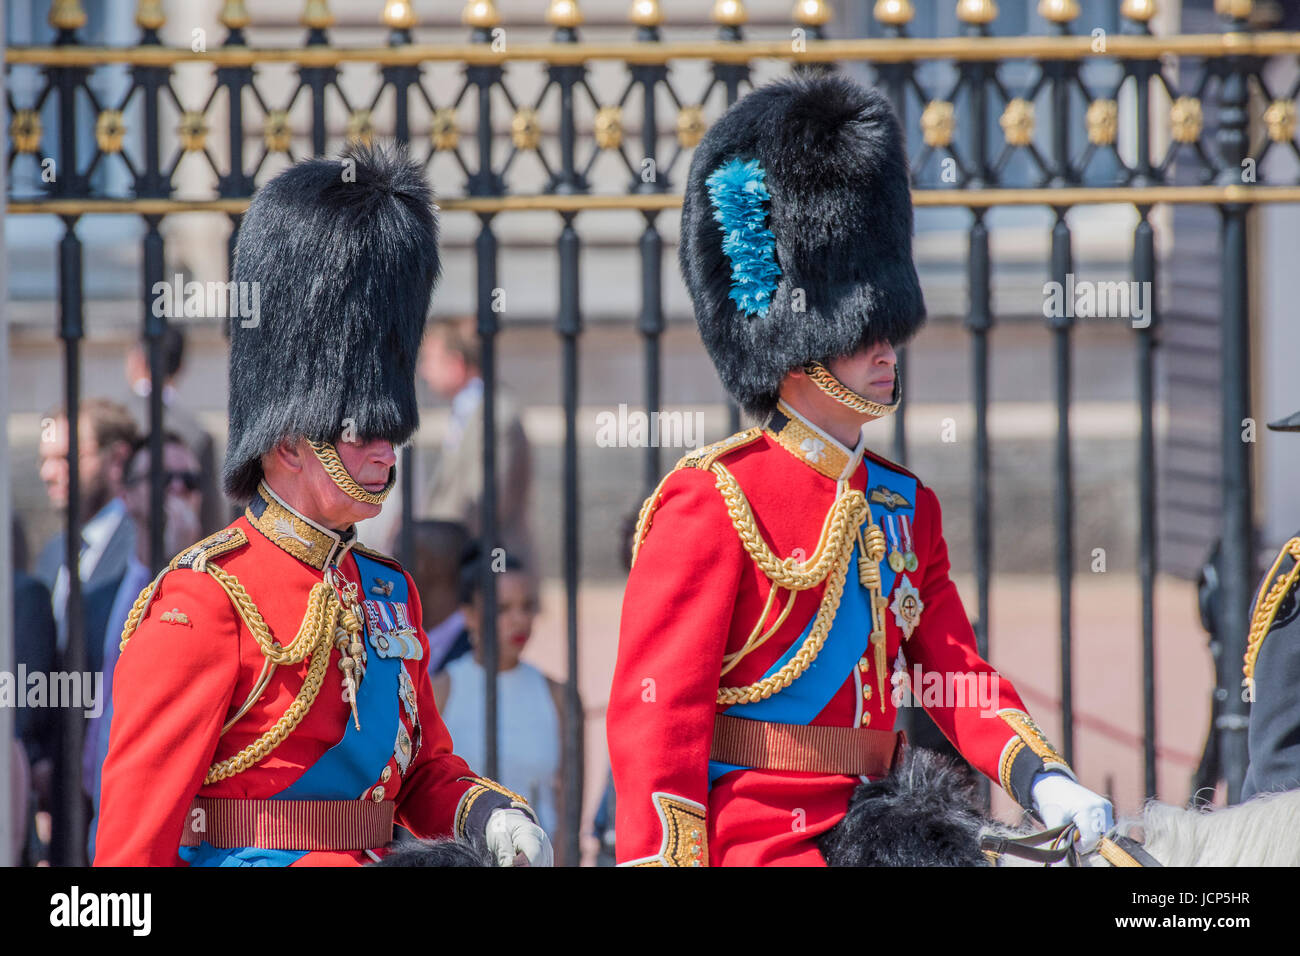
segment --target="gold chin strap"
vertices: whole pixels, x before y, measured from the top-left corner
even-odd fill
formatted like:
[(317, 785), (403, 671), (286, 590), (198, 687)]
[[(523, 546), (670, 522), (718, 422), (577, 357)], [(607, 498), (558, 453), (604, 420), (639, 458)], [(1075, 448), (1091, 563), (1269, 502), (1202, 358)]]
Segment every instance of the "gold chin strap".
[(370, 493), (357, 483), (346, 469), (333, 443), (308, 440), (309, 445), (329, 476), (340, 490), (353, 499), (366, 504), (381, 505), (395, 486), (397, 471), (396, 467), (391, 468), (387, 483), (382, 491), (377, 493)]
[(844, 385), (822, 363), (810, 363), (804, 366), (804, 370), (814, 384), (823, 392), (841, 404), (857, 412), (879, 418), (889, 415), (897, 409), (901, 401), (901, 378), (895, 365), (895, 380), (892, 404), (883, 404), (871, 401)]

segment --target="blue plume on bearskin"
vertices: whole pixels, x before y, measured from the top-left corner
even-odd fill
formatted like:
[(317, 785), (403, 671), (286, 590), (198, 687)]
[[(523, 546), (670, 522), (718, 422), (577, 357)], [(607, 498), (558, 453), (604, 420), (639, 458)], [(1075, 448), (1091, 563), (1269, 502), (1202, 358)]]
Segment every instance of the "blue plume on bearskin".
[(684, 195), (679, 259), (704, 344), (729, 394), (751, 414), (760, 418), (774, 409), (781, 381), (792, 368), (846, 354), (879, 341), (903, 344), (923, 323), (926, 311), (911, 252), (913, 221), (908, 167), (900, 126), (886, 97), (834, 73), (796, 76), (769, 84), (741, 99), (722, 116), (697, 146)]

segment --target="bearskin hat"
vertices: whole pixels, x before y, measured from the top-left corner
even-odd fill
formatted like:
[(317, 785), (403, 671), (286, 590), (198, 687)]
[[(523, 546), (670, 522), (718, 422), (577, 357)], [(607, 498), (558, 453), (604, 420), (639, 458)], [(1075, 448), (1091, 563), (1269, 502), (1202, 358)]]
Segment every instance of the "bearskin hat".
[(684, 197), (679, 257), (703, 342), (728, 392), (748, 413), (761, 418), (774, 409), (785, 373), (810, 362), (845, 355), (881, 340), (901, 345), (924, 323), (925, 308), (911, 252), (913, 222), (908, 167), (899, 123), (886, 97), (836, 73), (794, 76), (759, 88), (730, 107), (696, 148)]
[(297, 163), (268, 182), (255, 195), (240, 227), (233, 272), (235, 283), (256, 283), (257, 316), (232, 316), (229, 376), (229, 438), (223, 474), (224, 491), (238, 502), (251, 499), (262, 476), (261, 457), (283, 440), (297, 436), (333, 443), (348, 428), (361, 440), (383, 438), (400, 445), (418, 426), (415, 374), (417, 354), (433, 287), (439, 274), (438, 233), (430, 189), (419, 166), (399, 147), (372, 147), (356, 144), (336, 160), (312, 159)]

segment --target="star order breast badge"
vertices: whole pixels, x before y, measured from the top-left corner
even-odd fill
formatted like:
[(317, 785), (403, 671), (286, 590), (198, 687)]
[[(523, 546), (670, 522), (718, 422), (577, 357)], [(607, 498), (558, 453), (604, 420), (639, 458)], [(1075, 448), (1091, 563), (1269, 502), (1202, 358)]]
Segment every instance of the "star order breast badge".
[(904, 573), (895, 591), (891, 609), (905, 640), (909, 640), (919, 623), (924, 606), (919, 592)]

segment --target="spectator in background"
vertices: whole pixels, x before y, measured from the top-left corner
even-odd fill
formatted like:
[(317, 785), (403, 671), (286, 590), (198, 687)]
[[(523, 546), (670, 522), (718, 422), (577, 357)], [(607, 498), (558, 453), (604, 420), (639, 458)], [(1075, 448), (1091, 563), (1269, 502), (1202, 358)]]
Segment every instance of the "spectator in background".
[[(12, 524), (14, 659), (15, 668), (25, 668), (26, 674), (47, 673), (53, 670), (56, 634), (49, 590), (38, 580), (27, 573), (28, 555), (26, 537), (16, 517)], [(29, 813), (33, 766), (48, 786), (57, 729), (54, 719), (55, 711), (50, 708), (19, 707), (15, 709), (14, 737), (15, 745), (12, 815), (18, 859), (7, 864), (35, 863), (46, 856), (34, 840), (29, 841), (31, 817)]]
[[(160, 340), (163, 365), (164, 383), (162, 393), (164, 431), (181, 436), (197, 458), (202, 484), (199, 490), (202, 500), (201, 529), (203, 536), (227, 525), (229, 507), (216, 487), (217, 464), (213, 437), (201, 425), (196, 415), (179, 400), (175, 383), (183, 368), (185, 344), (184, 334), (177, 326), (167, 325)], [(125, 377), (133, 396), (130, 409), (141, 432), (148, 432), (152, 425), (149, 412), (152, 387), (149, 363), (148, 340), (143, 338), (128, 350), (125, 361)]]
[[(112, 713), (112, 688), (113, 674), (120, 652), (121, 637), (128, 613), (139, 595), (151, 582), (149, 544), (151, 533), (149, 437), (137, 440), (127, 468), (123, 497), (129, 521), (134, 525), (136, 546), (120, 579), (101, 591), (109, 598), (106, 625), (100, 636), (101, 657), (103, 661), (103, 693), (105, 702), (100, 715), (87, 723), (83, 755), (83, 785), (92, 802), (93, 814), (88, 845), (92, 861), (100, 801), (100, 773), (107, 754)], [(201, 538), (202, 476), (197, 456), (180, 435), (168, 432), (164, 437), (163, 462), (165, 473), (164, 524), (164, 552), (169, 555), (177, 554)]]
[[(563, 859), (564, 777), (576, 774), (581, 794), (583, 761), (580, 745), (576, 767), (564, 767), (562, 759), (565, 730), (564, 687), (521, 659), (538, 611), (537, 581), (532, 573), (507, 551), (502, 572), (496, 577), (498, 659), (499, 769), (497, 775), (503, 785), (525, 796), (556, 848), (556, 865), (577, 865), (579, 861)], [(484, 690), (486, 679), (482, 650), (483, 599), (478, 584), (478, 553), (471, 548), (461, 570), (461, 606), (473, 652), (451, 661), (432, 681), (437, 706), (457, 749), (471, 765), (482, 766), (486, 757)]]
[[(445, 319), (434, 324), (425, 335), (419, 359), (419, 374), (436, 394), (451, 402), (450, 422), (425, 496), (423, 514), (430, 518), (460, 522), (476, 537), (481, 537), (481, 510), (484, 485), (483, 462), (483, 384), (480, 367), (480, 343), (471, 319)], [(500, 386), (496, 394), (496, 467), (498, 476), (497, 519), (501, 545), (524, 565), (532, 566), (531, 535), (528, 506), (531, 482), (531, 454), (517, 402), (508, 389)]]
[(464, 615), (460, 608), (460, 569), (463, 557), (471, 541), (464, 526), (454, 522), (422, 520), (415, 523), (413, 531), (413, 551), (412, 574), (421, 600), (422, 622), (430, 647), (428, 669), (431, 676), (435, 676), (452, 660), (470, 650)]
[[(82, 523), (79, 573), (85, 595), (100, 585), (120, 579), (135, 545), (133, 528), (120, 497), (124, 468), (138, 435), (134, 420), (123, 405), (104, 399), (90, 399), (81, 403), (79, 426), (79, 493)], [(40, 448), (40, 475), (46, 486), (48, 496), (55, 509), (65, 513), (69, 502), (68, 425), (66, 414), (60, 409), (43, 420)], [(57, 645), (60, 656), (66, 649), (68, 640), (66, 610), (70, 583), (65, 562), (66, 527), (49, 540), (37, 561), (36, 576), (51, 590), (57, 630)], [(99, 639), (103, 634), (104, 619), (94, 620), (87, 614), (84, 618), (85, 634), (93, 637), (85, 642), (87, 667), (93, 671), (102, 664)]]

